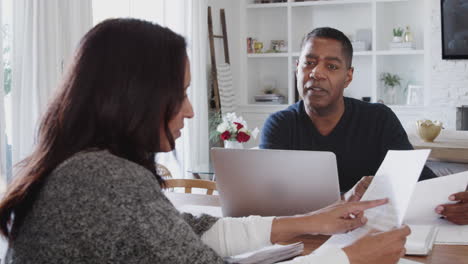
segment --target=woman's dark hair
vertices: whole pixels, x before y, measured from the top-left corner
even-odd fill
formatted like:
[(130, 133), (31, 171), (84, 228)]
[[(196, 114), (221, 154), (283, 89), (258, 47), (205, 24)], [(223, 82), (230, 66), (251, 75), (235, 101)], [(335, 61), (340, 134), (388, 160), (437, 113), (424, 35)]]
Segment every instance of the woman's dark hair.
[(113, 154), (139, 164), (152, 172), (160, 184), (164, 184), (162, 178), (157, 174), (154, 161), (155, 153), (160, 151), (160, 133), (162, 126), (173, 149), (175, 144), (168, 127), (169, 120), (179, 111), (184, 98), (184, 76), (187, 58), (185, 39), (171, 30), (149, 22), (135, 19), (111, 19), (98, 24), (83, 37), (69, 71), (40, 124), (37, 145), (32, 154), (19, 164), (20, 171), (8, 188), (5, 196), (0, 204), (0, 232), (11, 240), (33, 203), (46, 177), (61, 163), (77, 152), (93, 149), (105, 149)]
[(335, 28), (325, 27), (319, 27), (321, 28), (316, 28), (307, 34), (304, 38), (301, 45), (301, 51), (307, 42), (312, 38), (327, 38), (336, 40), (342, 44), (342, 50), (343, 54), (347, 61), (346, 63), (348, 68), (352, 67), (353, 48), (351, 42), (347, 36), (343, 33)]

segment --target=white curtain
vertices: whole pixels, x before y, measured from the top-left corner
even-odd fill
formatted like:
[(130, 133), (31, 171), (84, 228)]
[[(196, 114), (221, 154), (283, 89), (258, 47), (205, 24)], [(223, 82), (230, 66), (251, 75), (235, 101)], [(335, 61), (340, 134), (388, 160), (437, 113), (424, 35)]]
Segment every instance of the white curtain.
[[(0, 193), (4, 191), (5, 189), (7, 177), (7, 164), (6, 149), (7, 145), (6, 138), (6, 128), (5, 111), (4, 96), (5, 98), (4, 89), (4, 73), (3, 60), (3, 56), (0, 55)], [(0, 21), (2, 21), (2, 0), (0, 0)], [(3, 37), (0, 37), (0, 49), (3, 53)]]
[(185, 152), (189, 155), (184, 159), (185, 166), (189, 170), (199, 171), (208, 169), (209, 159), (209, 142), (208, 119), (208, 91), (208, 41), (207, 10), (208, 4), (207, 0), (191, 0), (188, 15), (187, 40), (189, 47), (189, 56), (191, 61), (192, 81), (189, 96), (195, 112), (195, 116), (192, 120), (188, 121), (184, 139), (188, 143), (184, 145)]
[(31, 153), (36, 137), (38, 122), (45, 110), (53, 92), (56, 89), (64, 68), (69, 60), (79, 40), (85, 32), (92, 27), (92, 17), (91, 0), (15, 0), (13, 6), (13, 45), (12, 74), (13, 134), (12, 142), (13, 164), (17, 163)]

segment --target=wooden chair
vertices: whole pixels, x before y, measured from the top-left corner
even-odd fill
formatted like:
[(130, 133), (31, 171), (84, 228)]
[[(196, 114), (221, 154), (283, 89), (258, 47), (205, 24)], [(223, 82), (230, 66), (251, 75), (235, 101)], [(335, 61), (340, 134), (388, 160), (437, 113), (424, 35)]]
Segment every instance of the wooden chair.
[(168, 179), (166, 180), (165, 181), (165, 187), (168, 188), (174, 188), (181, 187), (185, 188), (185, 193), (192, 193), (192, 188), (194, 188), (207, 189), (206, 194), (208, 195), (212, 195), (214, 190), (216, 190), (216, 183), (213, 181), (204, 180), (196, 179)]
[(170, 171), (165, 166), (160, 164), (156, 164), (156, 170), (158, 175), (164, 179), (171, 179), (172, 177), (172, 175)]

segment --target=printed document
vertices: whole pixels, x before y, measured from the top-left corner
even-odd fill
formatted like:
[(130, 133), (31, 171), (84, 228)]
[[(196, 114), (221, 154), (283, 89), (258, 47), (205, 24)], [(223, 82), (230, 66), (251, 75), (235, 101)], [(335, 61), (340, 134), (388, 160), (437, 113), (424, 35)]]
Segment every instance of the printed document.
[(317, 250), (319, 251), (330, 246), (340, 247), (342, 248), (348, 246), (356, 240), (367, 234), (370, 230), (375, 229), (386, 231), (401, 226), (411, 198), (415, 186), (429, 154), (431, 150), (408, 150), (404, 151), (389, 151), (361, 200), (371, 200), (385, 198), (389, 198), (389, 203), (378, 207), (366, 210), (365, 214), (368, 219), (367, 225), (345, 234), (334, 235)]

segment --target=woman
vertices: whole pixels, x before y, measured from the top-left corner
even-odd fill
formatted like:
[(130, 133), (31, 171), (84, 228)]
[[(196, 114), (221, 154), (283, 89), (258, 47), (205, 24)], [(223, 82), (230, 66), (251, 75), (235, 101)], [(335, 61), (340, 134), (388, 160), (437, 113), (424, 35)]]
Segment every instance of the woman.
[[(22, 170), (10, 186), (0, 205), (0, 231), (10, 242), (6, 263), (222, 263), (224, 256), (251, 250), (302, 234), (330, 234), (349, 231), (364, 224), (363, 210), (383, 204), (385, 200), (339, 204), (302, 216), (269, 218), (253, 217), (238, 219), (218, 219), (205, 215), (198, 218), (177, 211), (161, 192), (163, 181), (156, 172), (154, 164), (154, 153), (171, 151), (174, 147), (174, 140), (180, 136), (184, 119), (193, 117), (192, 107), (185, 93), (190, 83), (190, 70), (184, 38), (167, 29), (144, 21), (130, 19), (115, 19), (102, 22), (84, 36), (72, 66), (55, 99), (49, 107), (40, 127), (38, 144), (32, 155), (22, 162)], [(382, 263), (394, 263), (404, 251), (404, 240), (409, 232), (407, 227), (389, 232), (369, 235), (343, 250), (334, 248), (320, 256), (308, 256), (295, 261), (306, 263), (331, 261), (335, 263), (365, 263), (369, 260)]]

